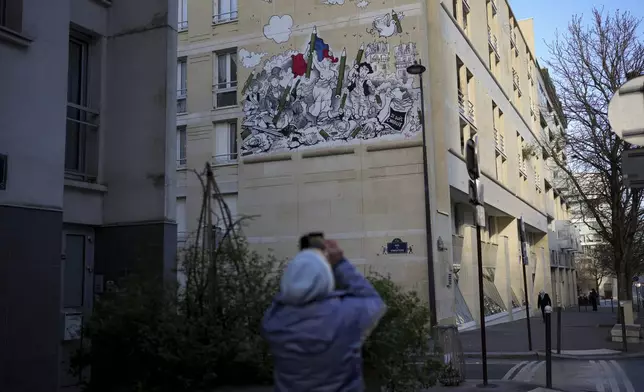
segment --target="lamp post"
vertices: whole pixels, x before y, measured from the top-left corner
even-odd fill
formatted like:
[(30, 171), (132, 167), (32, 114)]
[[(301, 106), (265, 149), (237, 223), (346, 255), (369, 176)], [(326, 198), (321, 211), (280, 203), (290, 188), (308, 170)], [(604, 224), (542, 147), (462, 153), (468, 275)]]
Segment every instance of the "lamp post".
[(641, 282), (638, 282), (635, 284), (636, 288), (637, 300), (638, 308), (638, 312), (640, 311), (641, 305), (640, 294)]
[(430, 325), (433, 327), (437, 325), (435, 289), (433, 251), (431, 224), (430, 194), (429, 189), (428, 166), (425, 115), (425, 104), (424, 97), (423, 74), (426, 70), (426, 67), (416, 60), (412, 65), (408, 66), (406, 70), (410, 75), (419, 75), (421, 115), (420, 122), (422, 126), (422, 146), (424, 193), (425, 215), (427, 264), (428, 272), (428, 282), (430, 317)]

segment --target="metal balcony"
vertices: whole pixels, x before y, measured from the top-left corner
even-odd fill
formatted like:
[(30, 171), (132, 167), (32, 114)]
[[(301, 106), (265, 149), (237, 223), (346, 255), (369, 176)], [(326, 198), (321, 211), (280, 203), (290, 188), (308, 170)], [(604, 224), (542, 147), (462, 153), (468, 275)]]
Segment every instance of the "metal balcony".
[(494, 15), (498, 12), (498, 8), (496, 2), (496, 0), (491, 0), (492, 11)]
[(495, 147), (498, 152), (504, 156), (506, 155), (505, 148), (504, 140), (504, 136), (494, 127), (494, 131)]
[(177, 114), (182, 114), (187, 113), (187, 89), (181, 89), (177, 90)]
[(571, 221), (567, 220), (555, 220), (555, 226), (556, 236), (558, 243), (560, 249), (573, 252), (577, 252), (581, 251), (579, 232), (572, 223)]
[(213, 15), (213, 24), (218, 24), (230, 22), (235, 21), (238, 19), (238, 11), (237, 10)]
[(470, 9), (469, 0), (463, 0), (463, 5), (466, 10), (466, 11), (470, 11)]
[(520, 87), (520, 81), (518, 72), (513, 68), (512, 67), (513, 82), (515, 90), (516, 89), (518, 93), (520, 97), (522, 94)]
[(474, 109), (473, 103), (465, 98), (464, 94), (459, 90), (458, 93), (458, 101), (460, 114), (469, 122), (473, 125), (475, 124), (474, 119), (475, 114)]
[(520, 175), (522, 175), (526, 178), (527, 178), (527, 174), (526, 165), (521, 152), (518, 155), (518, 163), (519, 171)]
[(500, 61), (500, 57), (498, 49), (498, 42), (497, 37), (493, 34), (492, 34), (490, 26), (488, 26), (488, 40), (490, 52), (493, 52), (495, 55), (496, 61)]

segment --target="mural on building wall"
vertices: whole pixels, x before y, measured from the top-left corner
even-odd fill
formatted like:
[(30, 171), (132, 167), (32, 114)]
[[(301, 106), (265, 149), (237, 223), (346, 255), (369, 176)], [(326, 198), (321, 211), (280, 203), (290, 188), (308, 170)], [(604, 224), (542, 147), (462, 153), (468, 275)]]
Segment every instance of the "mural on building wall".
[[(257, 53), (244, 49), (239, 52), (240, 62), (244, 67), (253, 69), (242, 89), (244, 119), (242, 123), (242, 154), (247, 155), (319, 145), (330, 145), (377, 138), (410, 138), (420, 131), (419, 108), (419, 89), (413, 87), (413, 79), (405, 70), (418, 57), (417, 48), (414, 42), (401, 43), (392, 47), (385, 39), (401, 32), (400, 21), (401, 13), (393, 11), (374, 20), (374, 34), (382, 39), (371, 42), (364, 42), (355, 53), (348, 53), (345, 48), (335, 48), (328, 44), (314, 26), (311, 30), (310, 39), (300, 50), (288, 50), (270, 57), (265, 53)], [(264, 27), (264, 37), (280, 44), (290, 40), (294, 22), (290, 15), (273, 15)]]

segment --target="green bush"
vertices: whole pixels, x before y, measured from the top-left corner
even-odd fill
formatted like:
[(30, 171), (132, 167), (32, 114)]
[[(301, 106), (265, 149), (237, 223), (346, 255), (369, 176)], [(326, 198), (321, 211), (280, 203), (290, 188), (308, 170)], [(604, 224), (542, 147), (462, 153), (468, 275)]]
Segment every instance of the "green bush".
[[(232, 238), (219, 246), (210, 259), (202, 249), (192, 248), (185, 252), (182, 272), (186, 275), (186, 283), (180, 290), (136, 277), (119, 282), (116, 289), (104, 294), (96, 303), (93, 315), (83, 333), (87, 343), (73, 360), (73, 368), (77, 373), (91, 367), (91, 376), (84, 389), (93, 392), (191, 392), (210, 391), (222, 385), (271, 383), (272, 363), (267, 345), (260, 335), (261, 319), (278, 289), (283, 263), (271, 256), (263, 257), (250, 250), (243, 239)], [(393, 392), (426, 388), (435, 384), (437, 371), (442, 365), (430, 359), (429, 336), (429, 311), (415, 293), (403, 290), (386, 277), (372, 275), (370, 279), (386, 303), (389, 309), (364, 345), (364, 364), (367, 377)]]
[(163, 287), (136, 276), (120, 283), (117, 291), (104, 294), (96, 303), (93, 315), (84, 332), (84, 336), (91, 345), (78, 353), (73, 362), (73, 369), (77, 373), (91, 366), (92, 377), (85, 386), (87, 391), (106, 392), (186, 392), (210, 390), (220, 385), (241, 383), (258, 384), (271, 382), (272, 366), (267, 346), (260, 334), (261, 320), (279, 286), (279, 279), (283, 263), (271, 256), (263, 257), (250, 250), (240, 237), (224, 241), (210, 259), (207, 252), (193, 248), (185, 252), (182, 271), (186, 277), (186, 285), (179, 290), (175, 287)]
[(412, 291), (406, 291), (394, 283), (390, 278), (377, 274), (372, 274), (368, 278), (387, 306), (387, 312), (365, 343), (363, 353), (364, 359), (365, 377), (369, 386), (374, 388), (385, 387), (388, 392), (409, 391), (416, 391), (435, 385), (438, 377), (444, 366), (442, 362), (437, 360), (430, 344), (431, 329), (430, 324), (430, 312), (427, 305), (421, 301), (416, 292)]

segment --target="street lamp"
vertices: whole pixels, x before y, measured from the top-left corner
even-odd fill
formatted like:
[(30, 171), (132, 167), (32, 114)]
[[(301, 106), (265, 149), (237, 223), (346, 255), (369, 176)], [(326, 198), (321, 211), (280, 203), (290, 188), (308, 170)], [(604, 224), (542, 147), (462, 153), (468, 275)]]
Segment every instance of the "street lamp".
[(425, 215), (426, 233), (426, 244), (428, 277), (428, 282), (430, 317), (430, 323), (432, 327), (437, 326), (436, 303), (436, 293), (434, 275), (433, 248), (431, 226), (429, 181), (428, 174), (428, 166), (425, 115), (425, 104), (424, 97), (423, 74), (426, 70), (426, 67), (416, 60), (412, 65), (408, 66), (406, 70), (410, 75), (419, 75), (421, 114), (420, 122), (422, 126), (422, 143), (424, 192)]
[(636, 288), (637, 299), (638, 307), (638, 313), (640, 310), (640, 302), (641, 304), (640, 297), (640, 288), (642, 284), (639, 282), (638, 282), (635, 284)]

